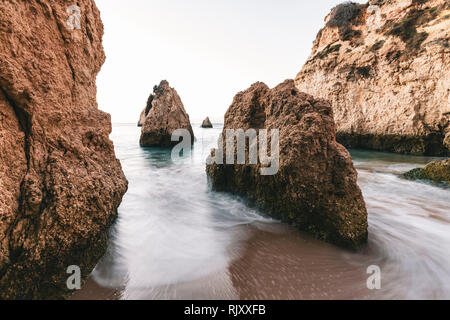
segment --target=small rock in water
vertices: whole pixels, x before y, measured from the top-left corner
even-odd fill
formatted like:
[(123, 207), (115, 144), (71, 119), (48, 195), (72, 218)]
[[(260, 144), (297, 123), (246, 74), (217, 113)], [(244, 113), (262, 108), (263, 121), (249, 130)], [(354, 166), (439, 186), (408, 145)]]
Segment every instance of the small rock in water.
[(201, 126), (203, 128), (213, 128), (213, 126), (208, 116), (203, 122)]
[(450, 183), (450, 158), (442, 161), (436, 161), (432, 162), (422, 169), (420, 168), (414, 169), (404, 174), (404, 177), (411, 180), (430, 180), (438, 183), (443, 182)]

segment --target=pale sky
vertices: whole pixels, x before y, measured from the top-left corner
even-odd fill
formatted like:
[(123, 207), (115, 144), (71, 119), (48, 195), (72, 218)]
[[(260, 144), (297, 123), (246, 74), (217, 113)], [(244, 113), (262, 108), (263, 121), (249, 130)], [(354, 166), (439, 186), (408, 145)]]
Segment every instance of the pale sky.
[(317, 33), (324, 24), (324, 19), (332, 7), (342, 2), (341, 0), (131, 0), (96, 0), (105, 26), (104, 45), (107, 59), (97, 79), (99, 108), (112, 114), (112, 122), (136, 123), (154, 86), (165, 78), (178, 91), (192, 122), (200, 122), (208, 115), (213, 122), (223, 122), (223, 117), (235, 94), (246, 89), (254, 82), (261, 81), (272, 87), (286, 79), (295, 77), (308, 57)]

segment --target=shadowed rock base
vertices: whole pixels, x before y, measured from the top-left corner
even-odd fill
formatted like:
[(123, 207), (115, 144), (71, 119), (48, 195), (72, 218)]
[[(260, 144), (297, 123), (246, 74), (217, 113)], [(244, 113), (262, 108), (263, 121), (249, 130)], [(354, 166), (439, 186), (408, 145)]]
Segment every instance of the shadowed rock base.
[(337, 141), (348, 148), (357, 149), (365, 149), (405, 154), (431, 156), (446, 156), (450, 155), (450, 151), (444, 145), (444, 135), (437, 133), (435, 133), (424, 136), (413, 136), (391, 135), (374, 135), (368, 134), (362, 135), (337, 132)]

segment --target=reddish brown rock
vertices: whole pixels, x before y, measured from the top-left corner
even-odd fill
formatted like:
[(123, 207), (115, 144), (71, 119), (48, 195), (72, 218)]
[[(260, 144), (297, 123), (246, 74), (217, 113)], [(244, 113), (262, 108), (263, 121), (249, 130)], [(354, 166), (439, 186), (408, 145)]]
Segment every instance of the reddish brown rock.
[(104, 252), (108, 231), (116, 216), (118, 207), (127, 188), (127, 183), (119, 162), (115, 157), (113, 145), (109, 138), (111, 127), (110, 115), (98, 110), (96, 99), (96, 77), (105, 59), (102, 43), (103, 27), (97, 7), (93, 0), (81, 0), (76, 2), (81, 10), (81, 29), (69, 28), (67, 22), (70, 16), (66, 9), (75, 3), (69, 1), (30, 0), (26, 1), (3, 1), (0, 6), (0, 261), (0, 299), (25, 298), (29, 299), (60, 298), (68, 294), (66, 286), (68, 265), (79, 265), (84, 276), (90, 273)]
[(358, 248), (367, 241), (368, 231), (367, 212), (362, 194), (357, 184), (357, 174), (348, 151), (341, 145), (336, 142), (336, 129), (330, 104), (324, 100), (319, 100), (296, 89), (293, 80), (288, 80), (271, 90), (264, 83), (256, 83), (247, 90), (236, 95), (232, 104), (225, 115), (224, 134), (226, 129), (257, 129), (280, 130), (280, 161), (278, 174), (263, 177), (260, 173), (261, 163), (254, 165), (236, 165), (207, 165), (207, 172), (212, 186), (215, 190), (232, 192), (245, 197), (253, 204), (263, 209), (272, 216), (286, 222), (323, 240), (350, 248)]
[(184, 106), (176, 90), (170, 87), (168, 81), (162, 80), (159, 86), (155, 86), (153, 94), (149, 98), (146, 107), (142, 113), (140, 123), (142, 123), (142, 129), (140, 141), (140, 145), (144, 147), (171, 147), (179, 143), (171, 141), (172, 135), (175, 130), (182, 129), (188, 130), (192, 136), (191, 143), (193, 144), (195, 140), (193, 130), (190, 121), (189, 116), (185, 110)]

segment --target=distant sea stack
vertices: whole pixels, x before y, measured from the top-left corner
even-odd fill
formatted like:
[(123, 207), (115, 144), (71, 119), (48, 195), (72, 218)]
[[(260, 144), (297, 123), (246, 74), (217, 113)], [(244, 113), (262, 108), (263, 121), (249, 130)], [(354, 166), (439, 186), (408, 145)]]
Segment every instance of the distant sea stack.
[(202, 123), (201, 127), (204, 128), (213, 128), (213, 126), (208, 116)]
[[(247, 90), (236, 95), (225, 116), (224, 133), (228, 129), (257, 129), (280, 130), (280, 161), (278, 174), (266, 176), (259, 174), (262, 167), (260, 159), (257, 165), (239, 165), (208, 164), (206, 169), (213, 190), (231, 192), (242, 196), (274, 217), (291, 224), (301, 230), (309, 233), (322, 240), (345, 247), (355, 249), (366, 243), (368, 236), (368, 227), (366, 206), (360, 189), (357, 184), (357, 173), (353, 165), (351, 157), (347, 150), (335, 140), (336, 132), (331, 105), (326, 101), (301, 92), (295, 86), (293, 80), (288, 80), (271, 90), (264, 83), (256, 83)], [(218, 151), (213, 149), (210, 160), (215, 157)], [(222, 154), (226, 154), (226, 143), (224, 143)]]
[(170, 87), (168, 81), (162, 80), (159, 86), (155, 86), (153, 94), (150, 95), (146, 107), (141, 114), (140, 120), (138, 124), (142, 126), (140, 145), (144, 147), (172, 147), (179, 143), (171, 141), (173, 132), (178, 129), (184, 129), (190, 132), (192, 139), (191, 143), (193, 144), (195, 139), (189, 116), (185, 110), (184, 106), (176, 90)]
[(0, 6), (0, 200), (0, 299), (56, 299), (67, 297), (70, 293), (66, 284), (68, 267), (74, 265), (79, 267), (84, 279), (89, 275), (105, 251), (110, 226), (116, 219), (118, 207), (127, 188), (127, 181), (115, 156), (113, 144), (109, 138), (111, 131), (111, 120), (109, 115), (99, 110), (96, 101), (96, 77), (105, 59), (102, 43), (103, 27), (98, 10), (93, 0), (76, 0), (82, 14), (80, 29), (69, 24), (67, 9), (72, 3), (67, 1), (31, 0), (26, 1), (3, 2)]
[(383, 1), (377, 0), (364, 5), (348, 3), (337, 6), (325, 19), (326, 25), (318, 34), (310, 57), (296, 79), (297, 89), (331, 101), (334, 111), (337, 128), (337, 139), (347, 147), (372, 149), (407, 154), (445, 156), (450, 155), (450, 4), (449, 0), (409, 1)]

